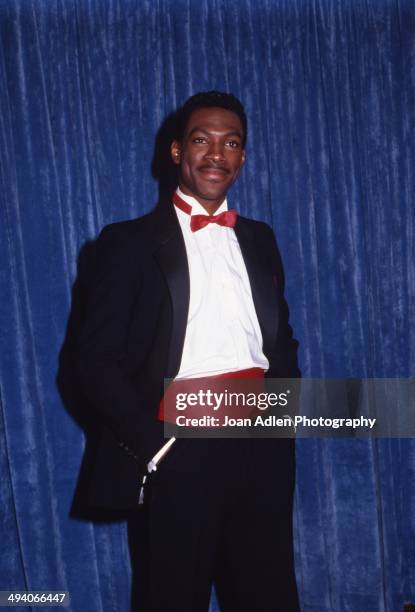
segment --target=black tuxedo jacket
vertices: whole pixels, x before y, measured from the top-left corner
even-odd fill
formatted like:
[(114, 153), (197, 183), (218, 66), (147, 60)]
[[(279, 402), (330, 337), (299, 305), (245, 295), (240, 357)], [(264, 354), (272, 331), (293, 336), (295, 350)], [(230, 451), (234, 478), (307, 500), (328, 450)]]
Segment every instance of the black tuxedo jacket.
[[(162, 423), (156, 419), (164, 385), (164, 378), (174, 378), (179, 369), (186, 330), (189, 299), (189, 275), (184, 241), (173, 205), (166, 205), (139, 219), (113, 224), (104, 228), (97, 241), (96, 269), (90, 286), (84, 323), (80, 334), (77, 356), (77, 368), (82, 387), (97, 416), (99, 438), (89, 490), (89, 502), (91, 506), (119, 508), (137, 507), (139, 486), (148, 461), (165, 442)], [(297, 361), (297, 345), (288, 322), (288, 309), (284, 296), (284, 282), (281, 261), (273, 233), (268, 225), (239, 216), (235, 230), (249, 276), (254, 303), (263, 338), (263, 350), (271, 365), (267, 376), (290, 378), (299, 376)]]

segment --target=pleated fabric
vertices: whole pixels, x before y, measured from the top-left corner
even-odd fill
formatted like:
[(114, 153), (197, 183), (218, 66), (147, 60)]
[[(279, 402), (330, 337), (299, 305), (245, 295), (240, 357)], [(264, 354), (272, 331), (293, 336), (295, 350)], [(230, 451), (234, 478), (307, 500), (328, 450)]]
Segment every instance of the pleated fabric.
[[(75, 416), (77, 400), (68, 381), (62, 386), (59, 375), (70, 313), (83, 316), (73, 290), (85, 248), (105, 224), (142, 215), (153, 208), (159, 196), (153, 161), (156, 134), (167, 115), (190, 95), (201, 90), (218, 89), (233, 92), (244, 102), (249, 119), (247, 163), (229, 197), (231, 205), (247, 216), (267, 221), (274, 227), (285, 264), (286, 288), (305, 377), (406, 377), (414, 374), (415, 138), (415, 5), (411, 0), (47, 0), (2, 0), (0, 7), (0, 339), (0, 589), (58, 589), (71, 591), (71, 612), (126, 612), (129, 604), (130, 571), (124, 523), (92, 522), (69, 514), (84, 445), (83, 432)], [(415, 446), (413, 440), (302, 440), (297, 443), (298, 471), (295, 512), (296, 567), (302, 607), (305, 612), (398, 612), (415, 594)]]

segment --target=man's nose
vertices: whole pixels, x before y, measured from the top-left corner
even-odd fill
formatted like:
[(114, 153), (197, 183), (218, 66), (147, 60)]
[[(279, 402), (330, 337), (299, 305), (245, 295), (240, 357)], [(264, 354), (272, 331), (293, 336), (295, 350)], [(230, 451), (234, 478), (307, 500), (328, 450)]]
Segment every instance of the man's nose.
[(218, 143), (212, 142), (207, 153), (207, 157), (215, 161), (219, 161), (224, 159), (224, 148), (222, 144)]

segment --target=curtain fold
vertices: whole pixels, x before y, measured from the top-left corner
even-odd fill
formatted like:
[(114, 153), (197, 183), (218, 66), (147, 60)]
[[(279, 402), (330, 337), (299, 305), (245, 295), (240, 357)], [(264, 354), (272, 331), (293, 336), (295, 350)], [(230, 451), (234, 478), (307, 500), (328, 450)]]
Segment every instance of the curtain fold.
[[(156, 135), (166, 117), (193, 92), (211, 89), (231, 91), (243, 100), (249, 119), (247, 163), (230, 195), (231, 204), (245, 215), (269, 222), (276, 232), (285, 265), (286, 286), (304, 377), (405, 377), (414, 375), (415, 233), (415, 9), (412, 0), (178, 0), (3, 0), (0, 7), (0, 341), (0, 589), (62, 589), (71, 592), (71, 612), (128, 611), (130, 576), (125, 524), (83, 520), (70, 513), (84, 445), (82, 404), (70, 376), (62, 379), (62, 369), (70, 370), (71, 329), (82, 317), (83, 274), (89, 245), (105, 224), (142, 215), (155, 207), (159, 189), (154, 162)], [(297, 443), (298, 471), (295, 511), (296, 569), (303, 611), (308, 612), (402, 612), (404, 601), (415, 600), (415, 446), (413, 440), (302, 440)]]

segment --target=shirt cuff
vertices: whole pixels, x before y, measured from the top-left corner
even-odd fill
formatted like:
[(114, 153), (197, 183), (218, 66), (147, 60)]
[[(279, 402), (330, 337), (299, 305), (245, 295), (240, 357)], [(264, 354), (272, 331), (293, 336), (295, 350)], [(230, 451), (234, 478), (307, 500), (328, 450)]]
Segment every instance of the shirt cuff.
[(157, 466), (160, 461), (165, 455), (168, 451), (176, 439), (174, 436), (165, 443), (147, 464), (148, 473), (150, 473), (157, 470)]

